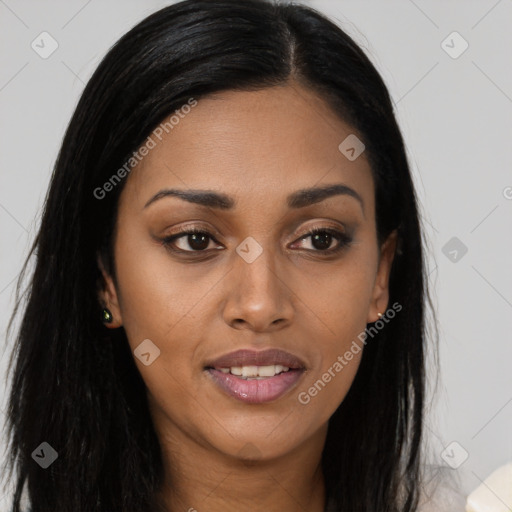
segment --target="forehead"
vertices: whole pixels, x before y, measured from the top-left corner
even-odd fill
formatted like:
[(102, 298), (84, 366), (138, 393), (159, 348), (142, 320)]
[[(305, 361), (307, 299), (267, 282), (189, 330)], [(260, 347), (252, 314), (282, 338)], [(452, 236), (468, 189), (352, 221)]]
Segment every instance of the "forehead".
[(373, 182), (370, 168), (364, 152), (352, 162), (340, 151), (339, 146), (348, 136), (353, 136), (354, 130), (334, 113), (323, 100), (313, 93), (295, 84), (253, 91), (224, 91), (198, 100), (195, 106), (182, 110), (165, 129), (161, 128), (156, 136), (151, 133), (152, 147), (130, 174), (121, 198), (140, 208), (161, 189), (169, 188), (218, 190), (241, 200), (237, 204), (246, 200), (270, 205), (297, 190), (325, 184), (342, 183), (357, 190), (371, 210), (373, 206)]

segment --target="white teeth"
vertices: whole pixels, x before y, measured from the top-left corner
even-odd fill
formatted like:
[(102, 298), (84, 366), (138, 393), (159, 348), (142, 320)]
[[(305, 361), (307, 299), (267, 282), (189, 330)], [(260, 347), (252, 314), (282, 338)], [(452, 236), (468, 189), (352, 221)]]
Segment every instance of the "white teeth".
[(245, 379), (257, 379), (259, 380), (263, 378), (272, 377), (278, 374), (289, 371), (289, 367), (281, 365), (273, 365), (259, 366), (252, 365), (248, 366), (225, 368), (216, 368), (225, 374), (230, 373), (234, 375), (239, 376)]
[(276, 373), (276, 366), (274, 365), (271, 365), (267, 366), (262, 366), (258, 367), (258, 375), (261, 377), (271, 377), (275, 375)]
[(257, 377), (258, 375), (258, 367), (256, 366), (246, 366), (242, 367), (242, 376), (245, 377)]

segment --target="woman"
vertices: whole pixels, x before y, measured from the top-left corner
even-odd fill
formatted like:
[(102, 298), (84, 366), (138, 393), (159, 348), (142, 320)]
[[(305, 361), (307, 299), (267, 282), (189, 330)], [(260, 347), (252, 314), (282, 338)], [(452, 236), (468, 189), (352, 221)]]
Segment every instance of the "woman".
[(13, 376), (8, 412), (11, 457), (10, 474), (17, 478), (13, 510), (18, 511), (24, 485), (33, 511), (249, 510), (254, 511), (416, 511), (419, 504), (424, 383), (425, 307), (428, 297), (416, 195), (388, 91), (373, 65), (348, 35), (310, 7), (257, 0), (186, 0), (158, 11), (131, 29), (108, 53), (88, 83), (68, 127), (53, 174), (39, 232), (30, 254), (37, 259), (12, 360)]

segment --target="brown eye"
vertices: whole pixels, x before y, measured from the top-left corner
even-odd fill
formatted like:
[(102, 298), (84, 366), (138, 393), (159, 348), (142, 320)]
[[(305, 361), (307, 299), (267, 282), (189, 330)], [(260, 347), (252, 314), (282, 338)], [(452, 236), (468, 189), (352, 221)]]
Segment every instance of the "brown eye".
[[(194, 229), (189, 229), (188, 231), (184, 231), (176, 235), (164, 238), (162, 242), (165, 246), (171, 250), (178, 252), (204, 252), (208, 247), (211, 240), (214, 240), (213, 236), (208, 232)], [(181, 247), (175, 248), (177, 241), (180, 241)]]
[[(306, 249), (318, 252), (322, 252), (328, 254), (338, 252), (351, 243), (352, 239), (344, 233), (340, 231), (328, 228), (316, 228), (300, 238), (301, 242), (311, 238), (311, 244), (314, 249)], [(333, 249), (331, 246), (333, 242), (337, 242), (337, 244)]]

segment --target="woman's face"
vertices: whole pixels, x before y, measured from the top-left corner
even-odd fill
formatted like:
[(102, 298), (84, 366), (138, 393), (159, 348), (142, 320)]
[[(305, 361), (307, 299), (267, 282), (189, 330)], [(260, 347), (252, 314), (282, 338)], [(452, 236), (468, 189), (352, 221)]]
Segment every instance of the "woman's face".
[[(343, 152), (338, 147), (354, 131), (312, 93), (294, 84), (252, 92), (223, 92), (198, 101), (195, 106), (183, 110), (178, 122), (152, 136), (154, 146), (129, 175), (120, 199), (115, 247), (117, 289), (108, 276), (104, 299), (114, 315), (113, 327), (123, 326), (148, 393), (151, 412), (157, 431), (171, 441), (184, 439), (227, 455), (267, 459), (288, 453), (316, 435), (323, 435), (329, 418), (344, 399), (357, 372), (362, 352), (354, 353), (350, 361), (343, 357), (367, 326), (386, 310), (388, 277), (394, 249), (394, 238), (381, 248), (377, 246), (373, 180), (365, 153), (354, 159), (350, 150)], [(322, 194), (297, 192), (302, 190), (343, 184), (350, 193)], [(163, 191), (172, 190), (209, 192), (192, 202)], [(223, 361), (215, 361), (240, 349), (261, 353)], [(258, 359), (266, 349), (278, 349), (289, 354), (289, 361), (274, 354)], [(184, 235), (171, 241), (169, 237), (192, 228), (206, 234)], [(341, 356), (346, 364), (332, 371)]]

